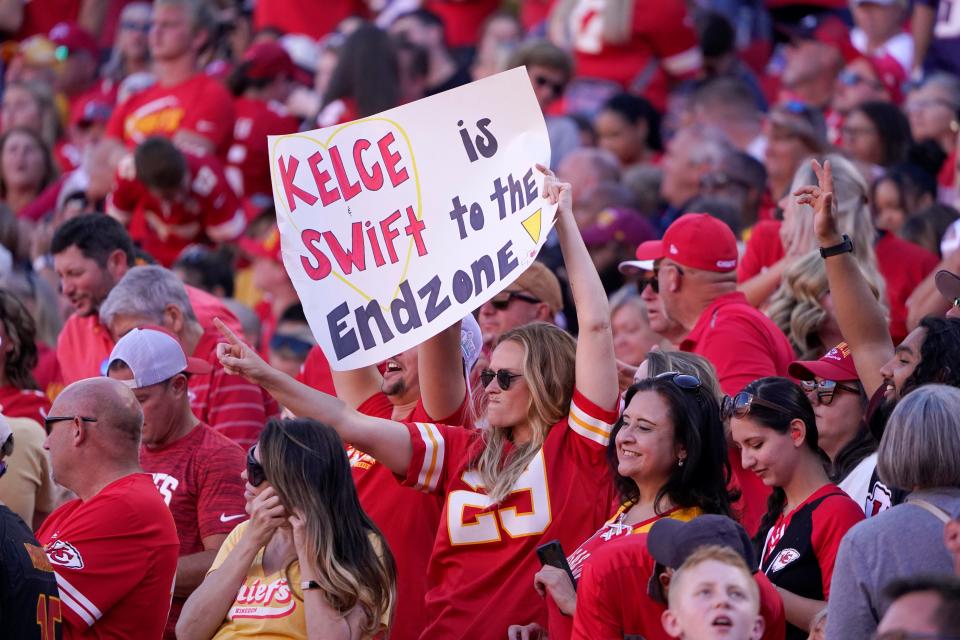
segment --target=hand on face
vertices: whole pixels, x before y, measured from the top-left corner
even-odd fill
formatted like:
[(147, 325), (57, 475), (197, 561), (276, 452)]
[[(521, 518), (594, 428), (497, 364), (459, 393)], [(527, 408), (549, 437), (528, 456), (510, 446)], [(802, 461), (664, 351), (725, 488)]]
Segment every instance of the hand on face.
[(250, 518), (247, 533), (258, 546), (262, 547), (269, 541), (276, 529), (288, 523), (288, 515), (273, 487), (268, 487), (253, 498), (249, 506)]

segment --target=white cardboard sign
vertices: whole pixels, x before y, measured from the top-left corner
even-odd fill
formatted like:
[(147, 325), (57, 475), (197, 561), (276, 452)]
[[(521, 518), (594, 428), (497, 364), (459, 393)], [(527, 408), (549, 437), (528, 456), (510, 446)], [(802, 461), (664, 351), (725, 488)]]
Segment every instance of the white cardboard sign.
[(537, 162), (549, 167), (550, 149), (545, 123), (524, 68), (519, 68), (364, 119), (318, 130), (269, 138), (271, 170), (284, 265), (300, 297), (312, 331), (334, 370), (346, 370), (374, 364), (420, 343), (453, 324), (508, 286), (535, 258), (553, 224), (556, 207), (541, 198), (543, 176), (533, 167)]

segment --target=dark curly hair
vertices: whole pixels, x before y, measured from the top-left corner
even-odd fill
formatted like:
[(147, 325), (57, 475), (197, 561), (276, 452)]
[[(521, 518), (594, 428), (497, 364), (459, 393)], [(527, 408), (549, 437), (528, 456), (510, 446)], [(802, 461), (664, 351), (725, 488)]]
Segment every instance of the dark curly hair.
[(921, 346), (919, 362), (905, 382), (901, 395), (905, 395), (923, 384), (938, 383), (960, 388), (960, 319), (929, 316), (923, 319), (919, 326), (927, 330)]
[[(820, 456), (826, 463), (828, 459), (818, 445), (818, 433), (816, 425), (816, 417), (811, 402), (801, 387), (789, 379), (772, 376), (758, 379), (744, 387), (741, 393), (748, 393), (761, 400), (765, 400), (786, 410), (782, 411), (756, 403), (752, 403), (747, 419), (781, 434), (788, 433), (793, 420), (799, 419), (805, 424), (805, 443), (810, 450)], [(768, 500), (767, 510), (762, 519), (754, 540), (758, 553), (762, 553), (762, 549), (768, 532), (780, 517), (786, 504), (786, 494), (782, 487), (775, 487)]]
[[(731, 471), (718, 402), (702, 388), (695, 391), (684, 390), (668, 378), (648, 378), (631, 385), (625, 393), (625, 407), (629, 405), (635, 395), (642, 391), (654, 391), (666, 401), (669, 410), (668, 414), (673, 422), (675, 443), (683, 447), (687, 453), (684, 466), (674, 465), (668, 480), (658, 491), (654, 504), (655, 513), (661, 514), (660, 504), (667, 498), (675, 506), (683, 508), (697, 507), (705, 513), (731, 516), (731, 503), (740, 496), (728, 493)], [(625, 422), (622, 413), (611, 433), (606, 455), (616, 489), (622, 502), (636, 501), (639, 497), (638, 487), (632, 479), (619, 474), (616, 437)]]
[(6, 289), (0, 288), (0, 321), (3, 325), (7, 340), (13, 347), (7, 352), (4, 367), (4, 374), (9, 384), (19, 389), (37, 389), (38, 387), (31, 373), (38, 361), (38, 352), (36, 344), (36, 327), (33, 317), (16, 295)]

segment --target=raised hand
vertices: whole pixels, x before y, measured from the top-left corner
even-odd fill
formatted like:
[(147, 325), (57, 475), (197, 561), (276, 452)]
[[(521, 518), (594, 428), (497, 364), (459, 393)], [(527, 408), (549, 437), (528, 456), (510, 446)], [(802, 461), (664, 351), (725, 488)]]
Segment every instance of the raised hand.
[(572, 208), (572, 189), (570, 183), (565, 182), (561, 182), (551, 170), (543, 165), (537, 164), (536, 169), (545, 175), (542, 195), (546, 200), (552, 204), (558, 204), (558, 209), (557, 214), (558, 222), (563, 220), (568, 214), (572, 218), (573, 213)]
[(822, 248), (839, 244), (842, 240), (837, 224), (837, 213), (832, 174), (832, 168), (830, 162), (826, 161), (822, 167), (817, 160), (811, 160), (812, 166), (818, 179), (818, 185), (805, 185), (794, 192), (797, 204), (805, 204), (811, 206), (814, 210), (814, 235)]
[(215, 318), (213, 322), (227, 342), (217, 344), (217, 357), (227, 373), (233, 375), (240, 375), (252, 382), (260, 384), (267, 374), (271, 371), (271, 367), (250, 347), (246, 344), (228, 327), (219, 318)]
[(573, 615), (576, 605), (576, 591), (567, 573), (563, 570), (553, 566), (545, 565), (535, 574), (534, 581), (535, 588), (540, 595), (545, 596), (548, 592), (560, 610), (567, 615)]

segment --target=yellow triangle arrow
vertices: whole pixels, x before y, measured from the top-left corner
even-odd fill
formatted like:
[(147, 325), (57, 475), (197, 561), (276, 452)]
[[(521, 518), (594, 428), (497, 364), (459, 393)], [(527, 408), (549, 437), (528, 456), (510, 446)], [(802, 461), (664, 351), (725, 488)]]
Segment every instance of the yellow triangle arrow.
[(535, 244), (537, 244), (539, 240), (541, 231), (541, 215), (542, 209), (539, 209), (526, 219), (522, 221), (522, 225)]

